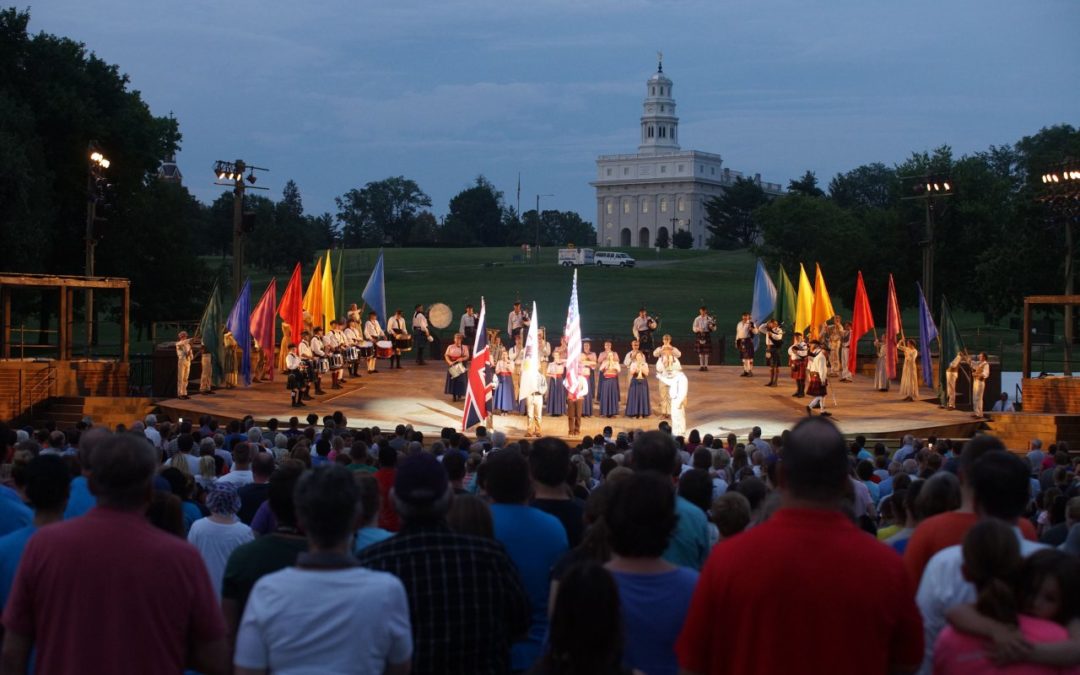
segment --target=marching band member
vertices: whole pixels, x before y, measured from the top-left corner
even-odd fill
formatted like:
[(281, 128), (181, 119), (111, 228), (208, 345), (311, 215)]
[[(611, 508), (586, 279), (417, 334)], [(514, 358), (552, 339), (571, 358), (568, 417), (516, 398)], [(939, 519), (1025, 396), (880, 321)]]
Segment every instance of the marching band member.
[(179, 331), (175, 345), (175, 349), (177, 356), (178, 369), (177, 370), (177, 391), (179, 399), (189, 399), (188, 392), (187, 394), (191, 363), (193, 359), (193, 350), (188, 335), (187, 331)]
[(305, 372), (303, 387), (303, 399), (311, 400), (310, 387), (311, 381), (317, 377), (317, 363), (311, 345), (311, 336), (309, 332), (305, 330), (301, 334), (300, 340), (297, 344), (297, 353), (303, 365), (302, 368)]
[(619, 382), (619, 376), (621, 365), (617, 353), (611, 349), (612, 345), (611, 341), (605, 341), (605, 348), (598, 358), (599, 364), (599, 370), (597, 398), (599, 403), (600, 413), (603, 417), (611, 418), (618, 414), (620, 401)]
[(625, 413), (627, 417), (639, 418), (651, 416), (651, 408), (649, 398), (648, 380), (649, 368), (644, 352), (638, 351), (629, 367), (630, 383), (628, 389), (626, 409)]
[(805, 395), (804, 391), (808, 361), (808, 347), (804, 340), (803, 333), (797, 332), (793, 336), (793, 344), (789, 347), (788, 352), (789, 362), (791, 377), (795, 381), (797, 389), (793, 396), (801, 399)]
[(692, 326), (692, 330), (695, 335), (695, 345), (698, 356), (699, 364), (699, 371), (708, 371), (708, 364), (712, 349), (711, 344), (711, 333), (716, 329), (716, 321), (709, 315), (705, 306), (699, 308), (699, 314), (694, 320)]
[(390, 360), (390, 365), (391, 369), (396, 368), (401, 369), (401, 348), (398, 346), (403, 339), (409, 335), (402, 309), (397, 309), (394, 315), (388, 321), (387, 329), (395, 343), (394, 355)]
[[(365, 340), (374, 344), (381, 340), (385, 340), (386, 336), (378, 321), (377, 312), (371, 311), (368, 315), (368, 320), (364, 323), (363, 332), (363, 336)], [(367, 371), (369, 374), (376, 373), (376, 354), (373, 350), (371, 354), (367, 359)]]
[(972, 399), (974, 411), (973, 417), (978, 418), (983, 418), (984, 398), (984, 393), (987, 381), (990, 375), (990, 365), (987, 359), (985, 352), (980, 352), (977, 359), (972, 366), (973, 388)]
[(347, 327), (344, 331), (344, 336), (348, 352), (347, 363), (350, 375), (353, 377), (359, 377), (359, 363), (358, 348), (360, 343), (363, 339), (360, 329), (358, 328), (359, 324), (356, 320), (349, 318)]
[(655, 319), (647, 314), (647, 309), (643, 307), (639, 310), (639, 314), (634, 320), (632, 326), (632, 334), (646, 352), (652, 351), (652, 333), (656, 330), (658, 325)]
[(559, 347), (553, 352), (551, 362), (547, 365), (548, 387), (548, 393), (546, 414), (553, 416), (559, 416), (566, 413), (567, 392), (563, 385), (565, 374), (565, 366), (567, 355), (567, 337), (563, 336)]
[(425, 365), (424, 352), (428, 342), (433, 341), (429, 331), (427, 318), (424, 314), (424, 308), (422, 304), (417, 304), (414, 308), (414, 314), (412, 320), (412, 329), (414, 341), (414, 348), (416, 351), (416, 365)]
[(739, 351), (743, 367), (742, 377), (752, 377), (754, 353), (753, 335), (759, 332), (752, 320), (749, 312), (745, 312), (736, 327), (736, 345)]
[(812, 340), (810, 349), (811, 357), (808, 369), (810, 383), (807, 388), (807, 393), (814, 397), (806, 407), (807, 415), (812, 415), (812, 410), (815, 406), (820, 408), (822, 416), (832, 416), (825, 409), (825, 400), (827, 392), (829, 371), (829, 367), (825, 352), (819, 340)]
[(588, 395), (584, 397), (582, 407), (582, 415), (588, 417), (593, 416), (593, 403), (596, 393), (597, 383), (596, 385), (597, 365), (598, 365), (597, 354), (591, 351), (591, 338), (583, 338), (582, 343), (582, 353), (580, 358), (580, 362), (584, 369), (584, 376), (589, 380), (589, 391)]
[(340, 382), (343, 368), (343, 360), (339, 362), (333, 357), (339, 353), (340, 347), (336, 329), (339, 322), (335, 319), (330, 322), (331, 329), (326, 333), (322, 339), (322, 343), (326, 359), (330, 360), (331, 389), (339, 389), (343, 388)]
[(524, 330), (528, 328), (530, 321), (529, 315), (521, 306), (521, 301), (518, 300), (514, 302), (512, 311), (508, 314), (507, 334), (507, 338), (512, 340), (522, 334)]
[(327, 360), (322, 333), (323, 329), (319, 326), (314, 326), (310, 340), (310, 348), (313, 355), (314, 364), (312, 370), (312, 376), (315, 383), (315, 395), (322, 395), (325, 393), (321, 386), (321, 372), (323, 367), (322, 363)]
[(452, 344), (448, 346), (444, 354), (444, 360), (449, 368), (443, 393), (451, 394), (454, 402), (458, 401), (466, 394), (467, 378), (467, 363), (469, 359), (469, 348), (463, 344), (463, 334), (455, 333)]
[(777, 320), (774, 318), (768, 321), (764, 329), (766, 350), (765, 355), (766, 365), (770, 370), (770, 382), (765, 385), (771, 387), (778, 386), (778, 382), (780, 363), (780, 358), (783, 335), (783, 331)]
[(338, 346), (337, 352), (341, 357), (340, 361), (342, 368), (339, 373), (339, 382), (343, 383), (347, 381), (345, 368), (347, 351), (349, 344), (345, 334), (346, 323), (344, 319), (337, 319), (334, 331)]
[(286, 368), (288, 375), (286, 387), (291, 391), (291, 407), (304, 407), (303, 399), (305, 387), (305, 380), (303, 368), (304, 364), (298, 352), (299, 348), (286, 352)]
[[(673, 372), (682, 370), (680, 361), (681, 351), (672, 345), (670, 334), (664, 334), (662, 338), (662, 345), (653, 351), (653, 355), (657, 360), (655, 370), (657, 378), (666, 377)], [(670, 413), (668, 394), (668, 386), (659, 386), (659, 414), (666, 418)]]
[(479, 316), (475, 315), (473, 305), (467, 304), (465, 307), (465, 313), (460, 317), (459, 324), (459, 331), (463, 336), (464, 344), (471, 348), (475, 343), (476, 331)]
[(362, 318), (361, 311), (357, 307), (357, 303), (352, 303), (349, 308), (347, 312), (347, 321), (355, 321), (358, 326), (362, 323)]

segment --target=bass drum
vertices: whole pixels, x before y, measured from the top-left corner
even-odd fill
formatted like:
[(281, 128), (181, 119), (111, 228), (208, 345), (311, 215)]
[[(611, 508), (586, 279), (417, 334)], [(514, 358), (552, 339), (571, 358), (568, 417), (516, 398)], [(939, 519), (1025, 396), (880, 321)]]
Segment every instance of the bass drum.
[(453, 318), (452, 310), (446, 305), (442, 303), (433, 303), (429, 309), (429, 321), (433, 327), (441, 330), (445, 329), (451, 325)]
[(399, 335), (392, 340), (395, 348), (402, 352), (408, 352), (412, 350), (413, 346), (413, 339), (411, 335)]
[(377, 358), (388, 359), (394, 357), (394, 350), (393, 343), (388, 340), (381, 340), (376, 343), (376, 354)]

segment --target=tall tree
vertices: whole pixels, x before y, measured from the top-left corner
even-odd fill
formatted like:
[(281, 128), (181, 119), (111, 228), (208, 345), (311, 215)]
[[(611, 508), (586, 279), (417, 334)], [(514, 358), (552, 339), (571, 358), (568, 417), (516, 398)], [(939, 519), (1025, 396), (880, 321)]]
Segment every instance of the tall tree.
[(801, 178), (789, 180), (788, 193), (793, 194), (799, 194), (811, 197), (821, 197), (825, 194), (818, 186), (818, 179), (813, 171), (807, 170)]
[(507, 244), (507, 233), (502, 227), (502, 194), (483, 175), (476, 177), (474, 185), (460, 192), (451, 199), (449, 205), (449, 212), (443, 224), (441, 239), (445, 242), (463, 246), (481, 245), (486, 246), (501, 246)]
[(348, 247), (367, 247), (384, 245), (403, 246), (410, 243), (411, 230), (422, 207), (431, 207), (431, 199), (415, 182), (402, 176), (398, 176), (368, 183), (361, 189), (353, 189), (335, 199), (338, 209), (337, 220), (341, 225), (344, 245)]
[(726, 189), (723, 195), (711, 199), (705, 203), (707, 228), (711, 234), (708, 242), (709, 248), (746, 248), (756, 243), (760, 235), (759, 229), (752, 215), (756, 209), (768, 203), (769, 199), (763, 189), (754, 180), (738, 177), (732, 185)]
[(845, 208), (887, 208), (895, 204), (899, 189), (899, 181), (895, 170), (880, 162), (861, 166), (846, 173), (836, 175), (829, 184), (829, 196), (839, 205)]

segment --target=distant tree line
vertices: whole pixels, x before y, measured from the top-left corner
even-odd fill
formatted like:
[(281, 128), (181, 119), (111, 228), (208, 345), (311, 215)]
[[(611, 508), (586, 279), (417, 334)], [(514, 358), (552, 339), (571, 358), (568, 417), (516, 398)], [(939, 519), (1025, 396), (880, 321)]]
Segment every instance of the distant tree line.
[(1011, 145), (997, 146), (957, 158), (947, 145), (930, 152), (916, 152), (898, 165), (868, 164), (835, 176), (824, 191), (811, 171), (790, 182), (785, 195), (770, 198), (755, 181), (739, 178), (725, 194), (706, 203), (710, 248), (749, 248), (773, 266), (779, 262), (793, 278), (799, 263), (820, 263), (833, 294), (850, 303), (858, 270), (862, 272), (871, 294), (884, 292), (890, 272), (894, 275), (901, 303), (912, 306), (917, 300), (915, 285), (922, 275), (922, 242), (925, 238), (926, 200), (918, 197), (918, 186), (926, 175), (949, 179), (952, 196), (932, 198), (935, 251), (934, 313), (943, 293), (954, 306), (981, 313), (992, 323), (1018, 310), (1026, 294), (1061, 294), (1065, 287), (1066, 227), (1075, 228), (1078, 211), (1049, 206), (1039, 198), (1046, 194), (1040, 176), (1067, 159), (1080, 158), (1080, 130), (1066, 124), (1046, 128)]

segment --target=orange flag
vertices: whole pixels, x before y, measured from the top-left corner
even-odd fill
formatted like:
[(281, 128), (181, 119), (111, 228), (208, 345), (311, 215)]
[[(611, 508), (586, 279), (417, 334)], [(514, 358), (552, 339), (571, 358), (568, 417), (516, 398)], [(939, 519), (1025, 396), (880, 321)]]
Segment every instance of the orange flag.
[(858, 273), (851, 325), (848, 371), (852, 373), (856, 373), (857, 357), (857, 345), (860, 338), (875, 327), (862, 274), (860, 270)]
[(826, 322), (831, 321), (836, 314), (830, 299), (823, 277), (820, 266), (815, 264), (816, 270), (813, 294), (813, 305), (811, 321), (811, 332), (815, 339), (820, 338), (820, 329)]
[(298, 261), (295, 267), (281, 300), (278, 313), (283, 322), (289, 324), (291, 331), (291, 344), (282, 347), (290, 348), (299, 343), (303, 325), (302, 275), (301, 265)]

